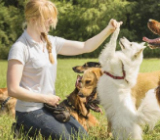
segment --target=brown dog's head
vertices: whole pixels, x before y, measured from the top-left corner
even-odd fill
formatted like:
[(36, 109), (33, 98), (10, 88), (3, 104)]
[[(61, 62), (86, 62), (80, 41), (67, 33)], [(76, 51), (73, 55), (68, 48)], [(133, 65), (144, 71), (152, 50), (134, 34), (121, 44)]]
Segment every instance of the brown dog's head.
[(85, 73), (83, 72), (89, 68), (95, 67), (100, 68), (101, 66), (99, 62), (88, 62), (86, 63), (81, 66), (76, 66), (72, 68), (74, 72), (79, 73)]
[(102, 74), (102, 72), (100, 68), (90, 68), (86, 70), (83, 75), (81, 79), (81, 89), (80, 87), (78, 95), (81, 97), (86, 97), (87, 101), (87, 104), (89, 108), (97, 112), (100, 112), (101, 111), (99, 107), (96, 105), (100, 103), (99, 102), (97, 91), (97, 83), (99, 79)]
[(91, 94), (95, 89), (97, 87), (97, 83), (99, 79), (102, 74), (102, 72), (100, 68), (91, 68), (87, 69), (84, 73), (82, 78), (81, 79), (81, 87), (79, 92), (79, 96), (83, 96), (87, 97), (91, 95)]
[[(153, 19), (149, 19), (148, 24), (147, 25), (150, 30), (151, 31), (155, 34), (159, 35), (160, 37), (160, 22), (157, 21)], [(160, 38), (152, 39), (146, 38), (148, 37), (143, 37), (143, 41), (147, 42), (149, 47), (152, 49), (160, 48)]]

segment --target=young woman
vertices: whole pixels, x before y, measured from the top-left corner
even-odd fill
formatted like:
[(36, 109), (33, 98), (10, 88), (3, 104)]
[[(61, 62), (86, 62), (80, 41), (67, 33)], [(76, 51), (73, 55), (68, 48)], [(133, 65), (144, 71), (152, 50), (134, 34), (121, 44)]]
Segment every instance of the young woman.
[(29, 0), (25, 8), (25, 16), (27, 24), (27, 27), (19, 38), (13, 45), (10, 50), (8, 60), (7, 84), (9, 95), (18, 99), (16, 106), (16, 120), (18, 125), (23, 125), (26, 130), (30, 130), (30, 133), (34, 134), (36, 131), (40, 131), (43, 136), (46, 137), (50, 136), (57, 139), (61, 137), (64, 139), (71, 139), (71, 134), (76, 138), (78, 131), (80, 137), (87, 133), (79, 123), (72, 117), (71, 117), (69, 122), (65, 123), (61, 123), (57, 121), (54, 117), (43, 108), (43, 104), (46, 103), (54, 106), (59, 103), (60, 99), (59, 97), (55, 95), (55, 84), (57, 64), (57, 54), (66, 55), (76, 55), (91, 52), (98, 48), (101, 44), (116, 28), (120, 23), (113, 19), (111, 19), (107, 27), (97, 35), (90, 39), (84, 42), (75, 41), (67, 40), (62, 38), (49, 35), (48, 34), (50, 27), (56, 27), (57, 21), (57, 10), (55, 6), (51, 1), (47, 0)]

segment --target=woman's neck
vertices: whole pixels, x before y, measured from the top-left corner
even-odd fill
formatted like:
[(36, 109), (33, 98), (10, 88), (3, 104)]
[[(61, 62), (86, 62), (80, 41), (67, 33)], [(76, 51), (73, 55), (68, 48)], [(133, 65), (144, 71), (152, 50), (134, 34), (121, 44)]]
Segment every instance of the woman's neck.
[(27, 30), (27, 33), (31, 36), (33, 40), (39, 43), (43, 42), (42, 41), (40, 32), (37, 31), (34, 27), (29, 24), (27, 26), (26, 32)]

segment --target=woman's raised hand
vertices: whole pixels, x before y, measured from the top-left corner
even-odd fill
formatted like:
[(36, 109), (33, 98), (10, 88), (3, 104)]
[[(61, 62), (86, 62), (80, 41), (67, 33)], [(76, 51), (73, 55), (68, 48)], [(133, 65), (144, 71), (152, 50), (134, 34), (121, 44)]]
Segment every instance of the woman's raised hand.
[(116, 28), (118, 28), (124, 23), (121, 21), (119, 22), (114, 19), (112, 19), (110, 20), (108, 25), (111, 31), (114, 32)]

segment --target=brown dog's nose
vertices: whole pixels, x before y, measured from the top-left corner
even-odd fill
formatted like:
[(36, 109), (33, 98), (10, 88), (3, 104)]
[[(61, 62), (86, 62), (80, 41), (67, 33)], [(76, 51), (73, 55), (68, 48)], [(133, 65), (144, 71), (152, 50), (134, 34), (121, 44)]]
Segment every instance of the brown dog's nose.
[(79, 97), (83, 98), (86, 97), (82, 94), (84, 93), (78, 92), (78, 96), (81, 96)]

